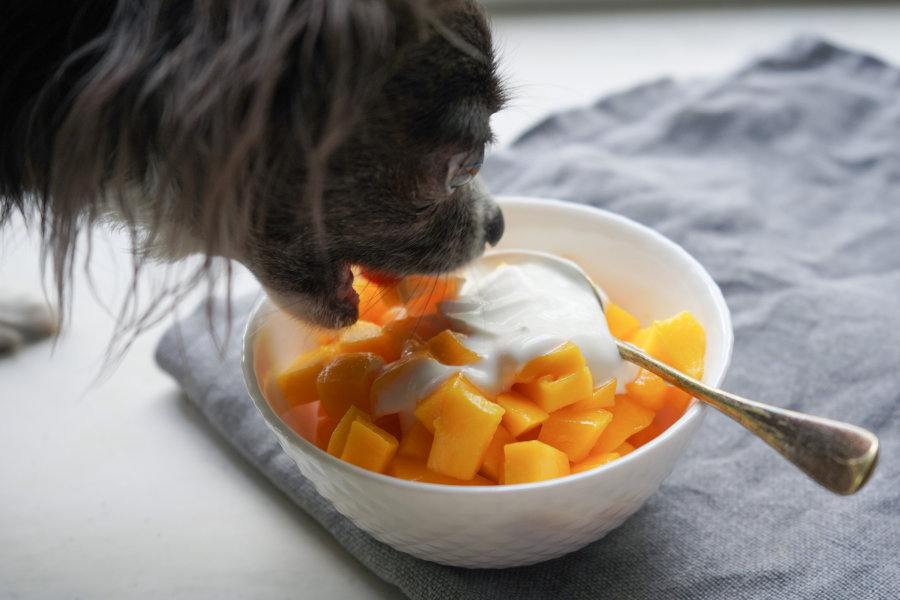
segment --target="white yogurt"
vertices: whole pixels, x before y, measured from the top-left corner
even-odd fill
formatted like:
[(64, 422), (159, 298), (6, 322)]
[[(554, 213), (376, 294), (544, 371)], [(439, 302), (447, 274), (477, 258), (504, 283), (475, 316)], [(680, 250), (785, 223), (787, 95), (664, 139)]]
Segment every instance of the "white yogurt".
[(526, 364), (569, 340), (578, 346), (597, 386), (612, 377), (617, 377), (618, 392), (624, 392), (624, 385), (635, 377), (637, 368), (621, 359), (598, 302), (585, 282), (536, 262), (501, 266), (482, 276), (472, 276), (465, 282), (459, 298), (441, 303), (440, 310), (456, 330), (466, 334), (465, 345), (482, 358), (476, 362), (463, 366), (446, 366), (433, 361), (422, 364), (423, 373), (405, 380), (401, 388), (376, 398), (375, 414), (410, 413), (418, 401), (425, 397), (451, 375), (459, 371), (486, 395), (493, 396), (512, 386), (514, 374)]

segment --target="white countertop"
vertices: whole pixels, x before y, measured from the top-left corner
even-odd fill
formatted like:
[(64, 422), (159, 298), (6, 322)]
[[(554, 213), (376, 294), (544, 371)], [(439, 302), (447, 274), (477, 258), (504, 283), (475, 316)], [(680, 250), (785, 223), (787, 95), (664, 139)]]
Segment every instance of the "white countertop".
[[(242, 461), (187, 405), (174, 382), (155, 365), (152, 351), (170, 317), (140, 336), (111, 373), (96, 381), (114, 325), (82, 273), (76, 283), (72, 318), (57, 343), (43, 342), (0, 362), (0, 598), (287, 598), (395, 598), (401, 592), (372, 575), (332, 540), (328, 534)], [(900, 63), (900, 7), (874, 6), (828, 7), (615, 11), (567, 11), (558, 15), (499, 12), (493, 18), (503, 69), (514, 97), (508, 109), (494, 120), (501, 146), (548, 111), (588, 103), (606, 93), (661, 76), (692, 77), (723, 74), (800, 32), (818, 33)], [(18, 221), (0, 234), (0, 285), (40, 286), (39, 259), (36, 241)], [(111, 246), (99, 245), (89, 260), (97, 296), (107, 301), (128, 281), (128, 259), (114, 237)], [(249, 285), (243, 274), (238, 287)]]

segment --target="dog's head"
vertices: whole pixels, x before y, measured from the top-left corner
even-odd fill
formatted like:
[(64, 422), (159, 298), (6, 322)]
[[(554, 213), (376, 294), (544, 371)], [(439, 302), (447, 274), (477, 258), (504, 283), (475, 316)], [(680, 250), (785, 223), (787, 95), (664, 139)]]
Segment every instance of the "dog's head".
[[(64, 230), (84, 209), (81, 197), (105, 197), (108, 210), (143, 232), (143, 244), (170, 259), (194, 251), (236, 259), (250, 269), (277, 302), (300, 318), (328, 327), (346, 326), (357, 318), (358, 300), (351, 288), (350, 265), (395, 275), (444, 272), (462, 266), (498, 240), (503, 230), (502, 214), (476, 177), (490, 133), (489, 118), (503, 103), (486, 19), (471, 0), (225, 0), (218, 2), (173, 1), (118, 4), (102, 31), (68, 59), (43, 97), (46, 114), (60, 115), (59, 106), (48, 106), (47, 98), (63, 104), (66, 116), (54, 130), (49, 161), (42, 169), (39, 155), (32, 178), (52, 202), (51, 230)], [(54, 242), (56, 255), (64, 255), (72, 240), (63, 236)]]
[[(495, 72), (489, 31), (481, 13), (469, 2), (432, 3), (431, 19), (412, 24), (399, 19), (392, 58), (383, 64), (377, 82), (367, 81), (371, 73), (348, 74), (375, 86), (352, 114), (352, 126), (344, 130), (333, 152), (313, 160), (321, 160), (321, 182), (310, 183), (309, 149), (289, 135), (282, 140), (285, 153), (302, 160), (284, 160), (266, 193), (259, 235), (254, 235), (242, 260), (257, 276), (274, 299), (299, 316), (324, 325), (346, 325), (357, 318), (357, 298), (352, 288), (351, 264), (394, 275), (447, 272), (479, 256), (487, 244), (495, 244), (503, 232), (502, 214), (477, 176), (491, 132), (488, 119), (501, 106), (502, 96)], [(318, 118), (327, 120), (331, 105)]]

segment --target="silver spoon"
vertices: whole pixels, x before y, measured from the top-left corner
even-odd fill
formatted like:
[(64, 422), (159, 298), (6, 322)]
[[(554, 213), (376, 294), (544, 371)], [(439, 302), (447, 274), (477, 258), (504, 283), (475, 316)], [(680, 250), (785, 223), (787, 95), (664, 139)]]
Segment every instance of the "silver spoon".
[[(831, 491), (843, 495), (854, 494), (869, 480), (876, 466), (879, 452), (879, 440), (873, 433), (854, 425), (772, 406), (736, 395), (705, 384), (655, 359), (639, 348), (616, 338), (615, 343), (622, 358), (655, 374), (671, 384), (719, 410), (751, 431), (815, 481)], [(542, 252), (518, 250), (514, 251), (494, 251), (481, 258), (480, 265), (516, 264), (542, 262), (561, 272), (565, 272), (582, 279), (588, 284), (603, 309), (608, 300), (604, 293), (579, 266), (568, 260)]]

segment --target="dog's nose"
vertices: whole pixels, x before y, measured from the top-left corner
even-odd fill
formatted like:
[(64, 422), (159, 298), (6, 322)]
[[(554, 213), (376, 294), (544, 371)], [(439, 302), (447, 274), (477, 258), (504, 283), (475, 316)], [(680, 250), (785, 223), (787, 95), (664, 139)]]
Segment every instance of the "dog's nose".
[(498, 207), (485, 225), (486, 242), (493, 247), (499, 242), (504, 232), (504, 220), (502, 212)]

